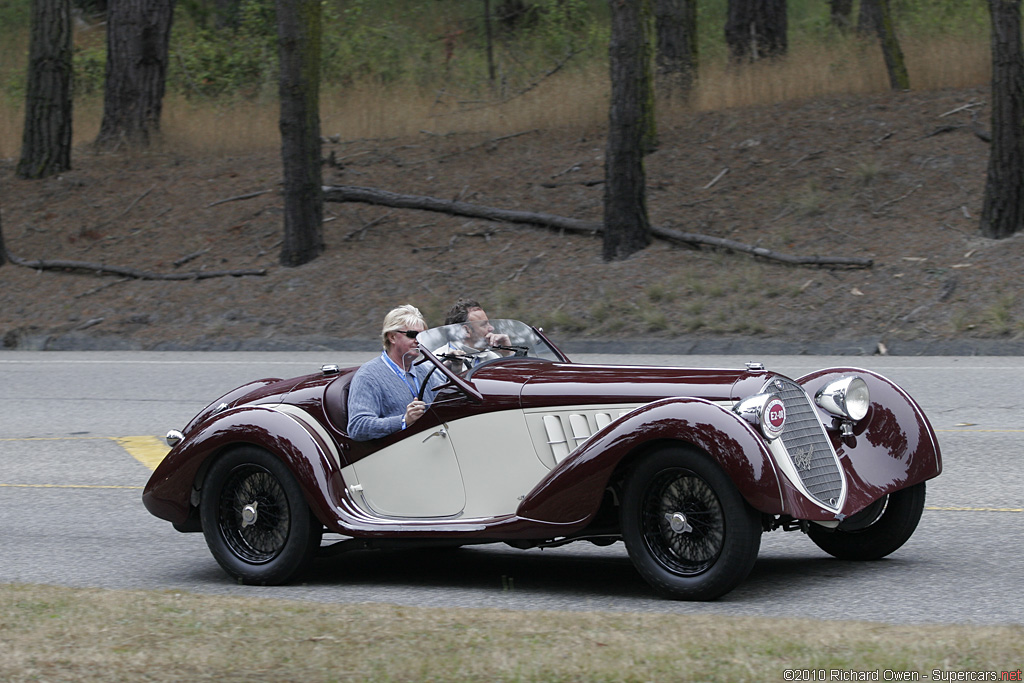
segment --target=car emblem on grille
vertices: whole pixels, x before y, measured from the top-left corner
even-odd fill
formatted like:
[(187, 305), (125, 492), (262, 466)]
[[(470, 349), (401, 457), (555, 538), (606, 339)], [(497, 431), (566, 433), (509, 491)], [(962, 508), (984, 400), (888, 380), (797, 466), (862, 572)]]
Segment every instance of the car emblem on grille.
[(765, 435), (770, 438), (776, 438), (783, 433), (786, 417), (786, 410), (784, 402), (775, 395), (766, 404), (764, 410), (764, 421)]
[(801, 472), (807, 471), (811, 468), (812, 460), (812, 456), (814, 452), (814, 446), (812, 444), (797, 450), (791, 451), (790, 455), (794, 465)]

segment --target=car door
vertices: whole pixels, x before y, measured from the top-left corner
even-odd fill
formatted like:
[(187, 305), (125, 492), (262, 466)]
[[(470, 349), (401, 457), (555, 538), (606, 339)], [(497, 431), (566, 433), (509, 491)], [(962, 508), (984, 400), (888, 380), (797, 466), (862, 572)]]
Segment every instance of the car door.
[(456, 452), (466, 491), (465, 518), (488, 518), (514, 514), (520, 502), (549, 471), (538, 457), (521, 409), (515, 408), (455, 419), (448, 423), (449, 438)]
[(358, 461), (343, 471), (356, 500), (364, 505), (368, 512), (385, 517), (416, 518), (454, 517), (460, 515), (465, 507), (466, 497), (462, 476), (453, 446), (444, 425), (439, 425), (433, 429), (412, 435)]

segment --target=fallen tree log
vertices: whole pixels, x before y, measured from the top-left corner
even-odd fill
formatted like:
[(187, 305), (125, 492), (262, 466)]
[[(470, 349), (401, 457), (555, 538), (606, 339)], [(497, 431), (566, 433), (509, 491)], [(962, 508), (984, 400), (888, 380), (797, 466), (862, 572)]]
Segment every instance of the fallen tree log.
[(406, 195), (373, 188), (353, 186), (327, 186), (323, 188), (325, 201), (336, 202), (357, 202), (385, 206), (394, 208), (423, 210), (510, 223), (522, 223), (546, 226), (573, 233), (596, 234), (601, 232), (602, 227), (599, 223), (564, 217), (545, 213), (517, 211), (484, 206), (456, 200), (447, 200), (426, 196)]
[(214, 271), (197, 271), (177, 273), (158, 273), (126, 267), (89, 262), (65, 260), (32, 260), (19, 258), (8, 251), (6, 255), (11, 263), (17, 265), (37, 270), (74, 270), (90, 272), (101, 275), (117, 275), (129, 278), (145, 280), (194, 280), (233, 276), (266, 276), (266, 269)]
[[(511, 210), (425, 196), (399, 194), (380, 189), (355, 186), (324, 186), (324, 201), (335, 202), (357, 202), (403, 209), (422, 210), (509, 223), (537, 225), (567, 232), (594, 236), (603, 232), (602, 223), (537, 212)], [(868, 268), (873, 265), (873, 259), (856, 257), (795, 256), (724, 238), (700, 234), (681, 232), (658, 226), (651, 226), (651, 235), (670, 242), (690, 246), (706, 246), (740, 252), (793, 265)]]

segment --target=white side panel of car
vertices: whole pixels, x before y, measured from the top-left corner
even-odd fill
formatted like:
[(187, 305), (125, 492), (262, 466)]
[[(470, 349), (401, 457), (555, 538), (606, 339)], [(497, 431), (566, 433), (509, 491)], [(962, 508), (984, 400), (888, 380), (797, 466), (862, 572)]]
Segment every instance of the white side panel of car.
[(370, 514), (392, 518), (423, 518), (456, 517), (463, 519), (482, 519), (514, 514), (523, 498), (561, 461), (602, 428), (639, 406), (616, 404), (607, 406), (566, 407), (561, 409), (511, 410), (467, 417), (399, 442), (342, 470), (354, 500)]
[(485, 518), (513, 514), (521, 501), (549, 471), (538, 460), (521, 410), (509, 410), (464, 418), (448, 424), (449, 433), (456, 452), (466, 488), (467, 499), (463, 518)]
[(615, 404), (606, 406), (589, 406), (566, 407), (553, 411), (549, 408), (529, 410), (525, 411), (527, 426), (539, 461), (550, 470), (590, 438), (595, 433), (615, 420), (638, 407), (634, 405)]
[(466, 494), (461, 472), (452, 444), (447, 435), (439, 428), (429, 433), (421, 433), (398, 442), (342, 470), (342, 474), (355, 500), (369, 513), (386, 517), (417, 518), (460, 517), (466, 505)]

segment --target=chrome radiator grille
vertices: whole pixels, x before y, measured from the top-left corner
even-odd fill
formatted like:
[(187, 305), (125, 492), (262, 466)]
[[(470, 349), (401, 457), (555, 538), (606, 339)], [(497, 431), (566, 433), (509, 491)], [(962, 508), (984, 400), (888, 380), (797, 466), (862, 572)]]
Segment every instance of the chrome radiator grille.
[(786, 410), (785, 428), (780, 438), (795, 469), (808, 493), (820, 503), (835, 510), (840, 505), (843, 488), (843, 480), (835, 454), (807, 394), (799, 384), (784, 378), (775, 378), (763, 389), (778, 394), (784, 402)]

